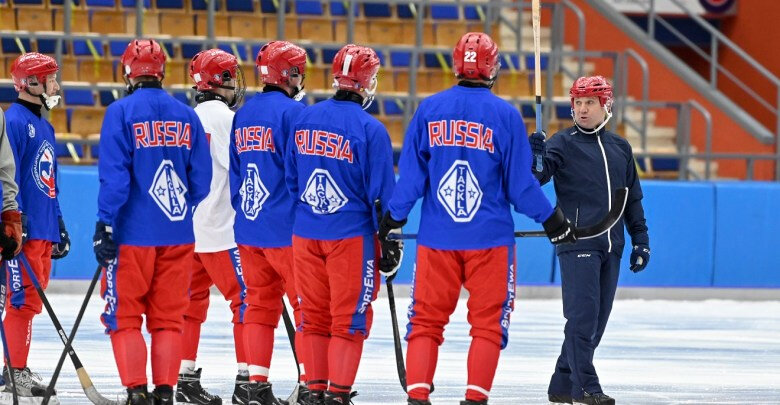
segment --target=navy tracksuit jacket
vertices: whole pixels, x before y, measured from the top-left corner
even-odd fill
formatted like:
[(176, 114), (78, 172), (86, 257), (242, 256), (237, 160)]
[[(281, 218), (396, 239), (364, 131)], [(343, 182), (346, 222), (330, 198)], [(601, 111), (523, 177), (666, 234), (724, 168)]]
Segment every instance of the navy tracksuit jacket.
[(610, 313), (617, 285), (620, 261), (624, 246), (624, 225), (631, 236), (633, 245), (650, 245), (642, 205), (642, 193), (631, 148), (627, 141), (615, 134), (603, 129), (597, 134), (584, 134), (574, 126), (557, 133), (547, 141), (547, 148), (542, 172), (535, 174), (542, 185), (553, 177), (558, 202), (567, 218), (571, 219), (577, 227), (583, 227), (595, 224), (608, 213), (615, 188), (629, 187), (628, 199), (623, 218), (607, 233), (599, 237), (567, 245), (561, 245), (556, 248), (561, 267), (564, 313), (566, 320), (565, 339), (548, 391), (552, 394), (571, 394), (573, 398), (583, 398), (584, 392), (593, 393), (602, 392), (592, 360), (593, 354), (601, 339)]

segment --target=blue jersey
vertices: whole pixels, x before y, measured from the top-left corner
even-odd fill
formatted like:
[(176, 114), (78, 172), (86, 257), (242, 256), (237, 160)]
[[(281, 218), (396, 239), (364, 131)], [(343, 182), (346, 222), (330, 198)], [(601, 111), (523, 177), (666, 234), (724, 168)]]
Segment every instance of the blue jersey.
[(139, 88), (130, 95), (113, 103), (107, 108), (102, 125), (100, 140), (98, 218), (113, 227), (116, 243), (143, 246), (159, 246), (194, 243), (192, 218), (193, 208), (208, 195), (212, 172), (212, 164), (206, 137), (201, 122), (193, 109), (179, 102), (160, 88)]
[(388, 132), (380, 122), (361, 109), (360, 104), (350, 101), (329, 99), (302, 110), (295, 124), (286, 159), (286, 179), (288, 187), (297, 204), (293, 233), (298, 236), (320, 240), (334, 240), (370, 234), (376, 232), (374, 200), (388, 201), (395, 183), (393, 168), (392, 148)]
[(284, 178), (284, 156), (289, 143), (291, 124), (305, 106), (279, 91), (271, 91), (255, 95), (236, 113), (230, 137), (230, 178), (231, 200), (236, 213), (234, 229), (236, 243), (260, 247), (283, 247), (291, 245), (294, 214), (294, 204), (287, 189)]
[(392, 217), (397, 220), (405, 219), (418, 198), (423, 197), (418, 243), (432, 248), (458, 250), (487, 248), (514, 244), (513, 230), (514, 226), (510, 210), (510, 202), (516, 211), (526, 215), (538, 222), (544, 222), (554, 211), (531, 172), (531, 152), (525, 127), (518, 110), (483, 87), (474, 88), (457, 85), (423, 100), (407, 128), (399, 165), (400, 179), (388, 206)]
[(9, 143), (13, 153), (16, 167), (15, 180), (19, 188), (17, 200), (20, 209), (27, 217), (28, 238), (60, 242), (58, 219), (61, 214), (57, 198), (58, 192), (56, 179), (57, 165), (54, 147), (55, 143), (54, 130), (49, 122), (29, 109), (31, 108), (39, 112), (40, 106), (18, 100), (10, 106), (6, 112), (6, 124)]

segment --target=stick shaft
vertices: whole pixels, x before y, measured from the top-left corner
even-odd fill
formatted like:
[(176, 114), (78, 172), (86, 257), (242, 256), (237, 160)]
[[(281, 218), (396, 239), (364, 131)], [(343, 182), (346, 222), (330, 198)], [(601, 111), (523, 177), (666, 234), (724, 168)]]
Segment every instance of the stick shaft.
[[(534, 53), (534, 71), (535, 93), (535, 102), (536, 106), (535, 113), (536, 123), (535, 128), (535, 132), (541, 132), (543, 129), (543, 123), (541, 91), (541, 55), (540, 32), (540, 5), (539, 0), (532, 0), (532, 19), (533, 31)], [(543, 172), (543, 156), (535, 154), (535, 168), (536, 172)]]

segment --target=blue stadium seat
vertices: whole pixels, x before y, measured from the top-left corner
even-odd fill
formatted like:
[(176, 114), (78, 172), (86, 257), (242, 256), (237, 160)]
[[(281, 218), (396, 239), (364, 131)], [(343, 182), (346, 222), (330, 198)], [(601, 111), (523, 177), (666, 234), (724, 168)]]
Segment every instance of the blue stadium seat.
[(0, 103), (10, 103), (16, 100), (18, 95), (13, 86), (14, 85), (4, 86), (0, 86)]
[(116, 101), (116, 98), (111, 90), (103, 90), (103, 91), (99, 91), (99, 96), (100, 104), (103, 106), (107, 106), (111, 104), (112, 102)]
[[(71, 158), (72, 156), (70, 152), (65, 143), (55, 142), (55, 154), (57, 158)], [(83, 144), (72, 144), (76, 154), (80, 158), (84, 158)]]
[(562, 119), (570, 119), (571, 117), (571, 104), (568, 102), (564, 103), (556, 103), (555, 106), (555, 113), (557, 118)]
[[(277, 13), (277, 6), (275, 5), (273, 0), (260, 0), (261, 13)], [(291, 9), (291, 1), (286, 2), (285, 13), (289, 13)]]
[[(654, 171), (678, 171), (680, 167), (679, 159), (673, 158), (652, 158), (651, 163)], [(644, 160), (643, 158), (638, 160)]]
[(256, 60), (256, 58), (259, 52), (263, 45), (265, 45), (264, 43), (262, 44), (253, 44), (251, 47), (251, 53), (253, 60)]
[[(43, 0), (14, 0), (14, 5), (42, 5), (44, 4)], [(61, 3), (62, 0), (60, 0), (60, 5)]]
[(514, 69), (518, 70), (521, 68), (519, 55), (514, 55), (502, 54), (500, 58), (501, 66), (501, 70), (506, 70), (510, 69), (510, 64)]
[[(347, 16), (347, 10), (342, 1), (336, 0), (332, 0), (330, 3), (330, 16)], [(355, 3), (353, 8), (354, 10), (354, 15), (357, 16), (359, 15), (359, 4)]]
[[(243, 44), (236, 44), (236, 50), (238, 54), (237, 56), (240, 60), (244, 61), (248, 60), (247, 47)], [(231, 54), (235, 54), (234, 50), (231, 44), (222, 43), (217, 45), (218, 48), (222, 50)]]
[[(204, 11), (208, 10), (208, 2), (212, 0), (192, 0), (192, 6), (193, 10), (200, 10)], [(221, 4), (218, 0), (213, 0), (216, 1), (215, 8), (215, 10), (220, 10)]]
[[(424, 66), (426, 67), (433, 68), (442, 67), (436, 53), (425, 53), (424, 56)], [(448, 67), (452, 67), (452, 56), (449, 54), (442, 54), (446, 63), (447, 63)]]
[[(549, 55), (544, 53), (540, 55), (540, 69), (542, 70), (546, 70), (549, 59)], [(534, 55), (529, 55), (525, 57), (526, 65), (526, 69), (530, 70), (535, 68), (535, 64)]]
[[(93, 55), (87, 43), (87, 40), (73, 40), (73, 54), (77, 56), (91, 56)], [(91, 41), (94, 48), (98, 55), (103, 56), (105, 52), (101, 43), (96, 40)]]
[[(50, 0), (50, 4), (56, 6), (63, 6), (64, 4), (64, 0)], [(80, 0), (74, 0), (72, 1), (73, 5), (80, 5)], [(13, 2), (16, 4), (21, 4), (21, 2), (16, 0)], [(41, 2), (39, 1), (40, 2), (35, 2), (36, 4)], [(28, 1), (30, 0), (26, 0), (24, 1)], [(29, 3), (33, 3), (32, 1)]]
[(390, 51), (390, 62), (392, 67), (409, 67), (411, 59), (411, 52), (401, 51)]
[(323, 15), (323, 10), (322, 3), (317, 0), (295, 0), (295, 6), (296, 14), (301, 15)]
[(156, 0), (156, 4), (157, 8), (170, 9), (184, 9), (184, 0)]
[(371, 17), (386, 18), (391, 17), (391, 10), (389, 4), (383, 3), (364, 3), (364, 13), (366, 17)]
[(89, 7), (116, 7), (116, 0), (86, 0), (86, 5)]
[[(137, 3), (138, 0), (122, 0), (121, 2), (121, 6), (127, 8), (132, 8), (136, 7)], [(143, 1), (145, 9), (146, 8), (150, 8), (151, 6), (151, 0), (145, 0)]]
[(467, 20), (480, 20), (479, 11), (478, 13), (477, 8), (478, 6), (464, 6), (464, 18)]
[(95, 100), (94, 93), (89, 89), (69, 89), (65, 88), (63, 94), (64, 92), (64, 100), (67, 105), (72, 106), (77, 105), (90, 106), (94, 106)]
[(322, 63), (327, 65), (331, 65), (335, 56), (339, 49), (335, 49), (331, 48), (332, 49), (323, 48), (322, 51)]
[(459, 19), (459, 11), (457, 6), (451, 5), (431, 5), (431, 16), (433, 19), (454, 20)]
[(2, 49), (2, 53), (8, 54), (12, 54), (21, 53), (24, 51), (31, 51), (31, 44), (30, 39), (26, 38), (19, 38), (25, 50), (19, 49), (19, 48), (14, 38), (8, 37), (3, 37), (0, 41), (0, 48)]
[(57, 39), (37, 39), (37, 50), (39, 53), (50, 54), (54, 54), (56, 51), (56, 45)]
[(380, 66), (385, 66), (386, 58), (385, 52), (381, 50), (375, 50), (380, 61)]
[(228, 11), (249, 12), (254, 12), (254, 1), (240, 0), (226, 0), (226, 8)]
[(402, 105), (403, 104), (399, 105), (399, 100), (393, 99), (383, 99), (384, 115), (402, 115), (404, 112)]
[(535, 108), (534, 104), (522, 104), (521, 107), (521, 113), (524, 118), (535, 118), (536, 115)]
[(125, 40), (115, 40), (109, 42), (109, 52), (111, 56), (116, 57), (121, 56), (124, 52), (128, 45), (129, 41)]
[(181, 46), (182, 57), (186, 59), (191, 59), (194, 55), (203, 50), (203, 44), (199, 43), (182, 43)]

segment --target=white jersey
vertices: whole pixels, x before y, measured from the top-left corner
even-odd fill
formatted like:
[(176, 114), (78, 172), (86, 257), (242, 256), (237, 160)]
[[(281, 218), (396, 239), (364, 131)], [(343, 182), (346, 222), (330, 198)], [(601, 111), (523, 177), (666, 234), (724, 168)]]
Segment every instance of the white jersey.
[(195, 252), (201, 253), (223, 251), (236, 247), (233, 228), (235, 212), (231, 204), (229, 178), (229, 156), (230, 134), (234, 113), (224, 102), (216, 100), (210, 100), (196, 106), (195, 111), (199, 117), (209, 140), (210, 151), (212, 158), (212, 176), (210, 192), (206, 198), (197, 206), (193, 218), (195, 241)]

